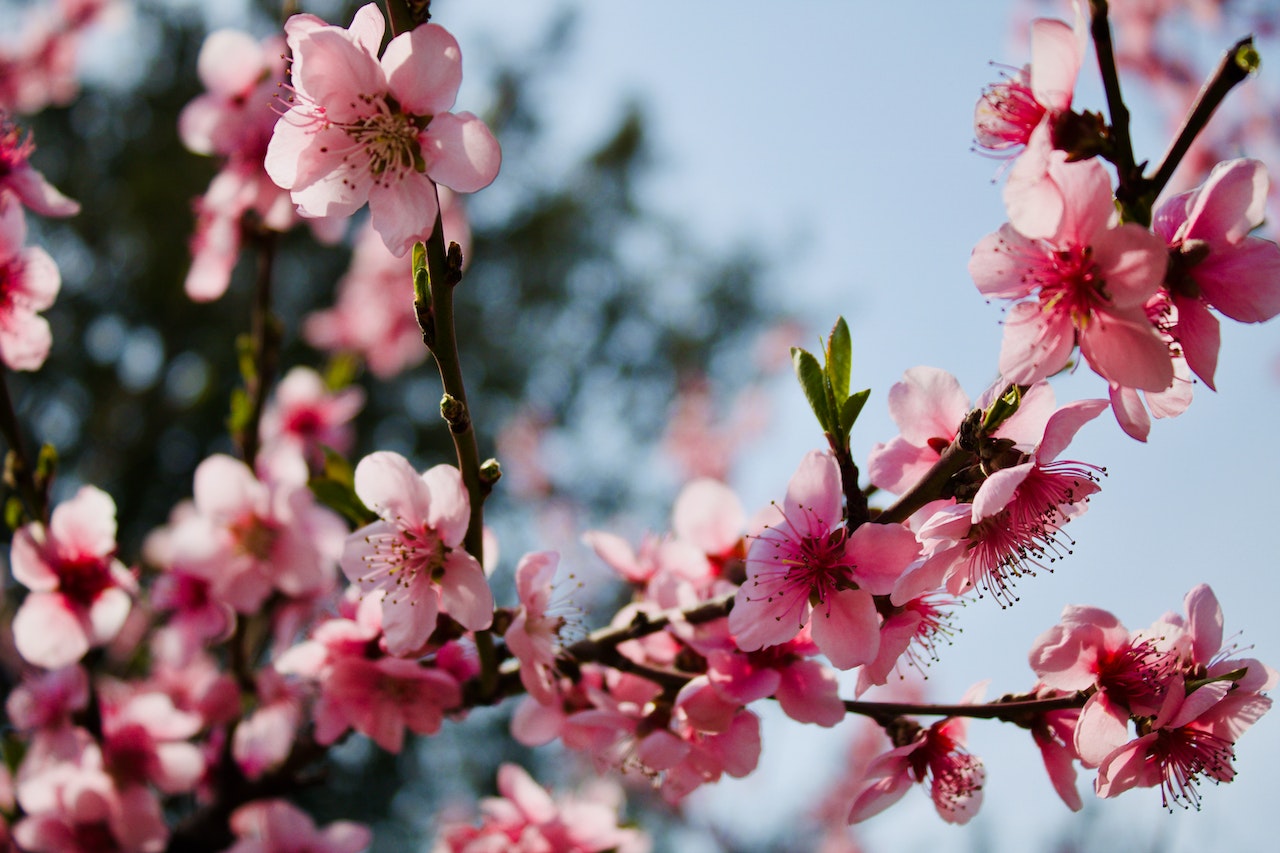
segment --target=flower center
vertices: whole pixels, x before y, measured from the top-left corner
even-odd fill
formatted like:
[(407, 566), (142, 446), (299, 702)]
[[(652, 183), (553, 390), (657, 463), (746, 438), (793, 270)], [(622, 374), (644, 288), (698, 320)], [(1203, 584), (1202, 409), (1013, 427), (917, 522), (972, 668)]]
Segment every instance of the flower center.
[(115, 585), (107, 567), (102, 559), (93, 555), (80, 555), (60, 562), (56, 570), (59, 581), (59, 592), (78, 604), (87, 607), (105, 590)]
[(362, 148), (368, 158), (370, 171), (376, 179), (388, 172), (394, 175), (412, 170), (424, 172), (426, 167), (422, 155), (419, 140), (420, 129), (414, 117), (390, 109), (383, 103), (374, 114), (351, 123), (344, 128), (353, 141)]
[(1096, 309), (1110, 306), (1110, 298), (1106, 291), (1106, 282), (1092, 256), (1092, 247), (1074, 247), (1053, 253), (1050, 269), (1039, 295), (1043, 311), (1065, 310), (1069, 312), (1076, 326), (1080, 329), (1086, 325)]

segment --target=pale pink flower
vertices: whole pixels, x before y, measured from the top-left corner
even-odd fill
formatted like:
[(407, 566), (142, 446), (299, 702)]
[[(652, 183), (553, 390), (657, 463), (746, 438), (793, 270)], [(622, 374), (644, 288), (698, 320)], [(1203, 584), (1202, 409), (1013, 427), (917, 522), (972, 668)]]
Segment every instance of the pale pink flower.
[(129, 612), (137, 584), (133, 576), (116, 557), (116, 528), (115, 505), (110, 496), (93, 486), (83, 486), (72, 499), (54, 508), (48, 529), (35, 521), (15, 532), (10, 555), (13, 577), (31, 590), (13, 619), (13, 633), (18, 652), (29, 662), (52, 670), (77, 662), (90, 648), (108, 643), (121, 628)]
[(383, 591), (382, 609), (387, 648), (392, 655), (411, 655), (423, 647), (434, 630), (441, 607), (468, 630), (481, 630), (491, 625), (494, 600), (479, 562), (460, 547), (468, 529), (471, 502), (457, 468), (440, 464), (419, 475), (402, 455), (379, 451), (362, 459), (355, 471), (355, 492), (381, 519), (348, 535), (341, 565), (348, 578), (364, 592)]
[(900, 574), (919, 552), (916, 537), (901, 525), (864, 524), (851, 533), (841, 525), (841, 478), (835, 461), (828, 453), (810, 452), (791, 479), (783, 506), (772, 506), (773, 522), (751, 543), (747, 558), (747, 579), (739, 591), (729, 618), (729, 628), (744, 652), (788, 642), (812, 618), (812, 637), (834, 666), (843, 670), (874, 660), (878, 651), (880, 619), (873, 595), (888, 595)]
[(1096, 160), (1052, 164), (1048, 170), (1063, 198), (1064, 212), (1056, 232), (1044, 239), (1030, 239), (1009, 223), (977, 244), (969, 264), (970, 274), (984, 296), (1015, 301), (1007, 317), (999, 367), (1006, 381), (1027, 385), (1045, 378), (1066, 367), (1077, 343), (1090, 366), (1107, 380), (1142, 390), (1163, 391), (1172, 384), (1174, 376), (1170, 348), (1148, 321), (1143, 307), (1161, 285), (1167, 263), (1167, 251), (1161, 239), (1133, 222), (1112, 227), (1114, 208), (1109, 177), (1104, 166)]
[(503, 638), (520, 663), (520, 678), (529, 694), (539, 701), (548, 704), (557, 701), (556, 681), (558, 677), (556, 659), (561, 647), (561, 633), (566, 625), (565, 615), (552, 605), (553, 583), (560, 556), (554, 552), (534, 552), (524, 556), (516, 567), (517, 593), (521, 604)]
[[(208, 34), (197, 59), (197, 71), (207, 91), (186, 104), (178, 119), (178, 131), (186, 148), (198, 154), (225, 158), (225, 164), (212, 180), (206, 193), (195, 202), (196, 228), (191, 241), (192, 263), (184, 285), (189, 298), (199, 301), (218, 299), (225, 292), (239, 255), (244, 227), (258, 227), (284, 233), (300, 221), (289, 194), (270, 179), (263, 165), (267, 147), (279, 114), (272, 108), (277, 91), (285, 79), (284, 40), (277, 36), (259, 42), (245, 33), (223, 28)], [(323, 242), (336, 242), (345, 227), (345, 217), (312, 220), (312, 232)], [(251, 224), (244, 219), (253, 213)]]
[(267, 667), (259, 672), (256, 681), (258, 705), (252, 712), (244, 715), (236, 725), (232, 738), (232, 756), (243, 774), (250, 780), (256, 780), (265, 773), (281, 766), (288, 757), (295, 743), (302, 721), (302, 705), (299, 685), (286, 683), (274, 668)]
[(26, 235), (25, 219), (21, 208), (8, 193), (0, 191), (0, 359), (10, 370), (37, 371), (46, 359), (52, 343), (52, 336), (48, 322), (36, 313), (52, 306), (61, 285), (60, 273), (53, 259), (41, 248), (24, 246)]
[(85, 670), (78, 665), (50, 671), (28, 673), (21, 684), (11, 692), (5, 704), (5, 709), (14, 727), (29, 734), (42, 729), (49, 730), (61, 729), (71, 725), (73, 713), (86, 709), (89, 698), (89, 682)]
[(25, 207), (41, 215), (58, 217), (74, 215), (79, 212), (79, 204), (65, 196), (50, 184), (40, 172), (31, 167), (29, 159), (36, 149), (29, 134), (24, 138), (20, 129), (12, 123), (4, 110), (0, 108), (0, 199), (9, 192)]
[(1183, 349), (1171, 333), (1178, 325), (1179, 310), (1168, 292), (1162, 289), (1148, 301), (1144, 309), (1152, 325), (1170, 348), (1175, 380), (1165, 391), (1146, 391), (1121, 385), (1115, 382), (1109, 382), (1109, 397), (1113, 413), (1124, 432), (1139, 441), (1146, 441), (1150, 431), (1152, 417), (1159, 418), (1177, 417), (1190, 406), (1193, 396), (1193, 383), (1192, 372)]
[(31, 5), (15, 40), (0, 46), (0, 108), (24, 114), (34, 114), (51, 105), (61, 106), (70, 103), (79, 92), (77, 61), (84, 32), (121, 6), (113, 0), (58, 0)]
[(300, 458), (260, 455), (261, 480), (243, 461), (219, 453), (201, 462), (195, 473), (193, 493), (196, 514), (183, 519), (173, 531), (173, 565), (178, 571), (207, 580), (214, 596), (241, 613), (255, 613), (274, 589), (292, 597), (306, 597), (330, 590), (335, 582), (335, 566), (347, 527), (338, 515), (317, 504), (306, 483), (306, 467)]
[(365, 395), (363, 389), (353, 386), (337, 391), (330, 390), (318, 372), (310, 368), (298, 366), (291, 369), (277, 385), (263, 412), (261, 428), (264, 445), (281, 444), (299, 450), (313, 467), (323, 462), (322, 448), (327, 447), (344, 454), (349, 451), (354, 440), (354, 429), (351, 422), (364, 405)]
[(364, 825), (348, 821), (334, 821), (320, 830), (306, 813), (284, 800), (272, 799), (254, 801), (238, 808), (230, 815), (230, 828), (239, 840), (224, 853), (338, 853), (359, 853), (369, 847), (373, 840), (372, 832)]
[(494, 180), (501, 160), (498, 144), (482, 121), (471, 113), (451, 113), (461, 79), (461, 57), (456, 40), (439, 25), (427, 24), (393, 38), (380, 59), (375, 55), (385, 27), (383, 16), (372, 3), (359, 9), (349, 29), (326, 25), (314, 16), (296, 15), (285, 26), (293, 59), (291, 108), (279, 119), (266, 154), (265, 168), (278, 185), (289, 190), (302, 216), (349, 215), (369, 201), (373, 225), (394, 255), (403, 256), (414, 242), (429, 238), (438, 212), (435, 189), (437, 182), (460, 192), (475, 192)]
[(1280, 245), (1248, 234), (1264, 220), (1269, 181), (1265, 167), (1257, 160), (1239, 159), (1217, 164), (1203, 186), (1168, 199), (1155, 214), (1152, 228), (1170, 247), (1170, 263), (1165, 283), (1176, 311), (1176, 320), (1167, 331), (1178, 343), (1192, 371), (1213, 389), (1220, 340), (1218, 320), (1208, 311), (1211, 307), (1239, 322), (1265, 322), (1280, 313)]
[(204, 726), (200, 715), (178, 710), (167, 695), (157, 692), (147, 692), (119, 683), (107, 682), (99, 690), (102, 718), (102, 749), (104, 766), (121, 790), (151, 784), (167, 794), (190, 792), (204, 773), (204, 760), (198, 748), (188, 741)]
[[(906, 743), (882, 755), (867, 767), (866, 778), (875, 780), (858, 795), (849, 812), (848, 823), (856, 823), (876, 815), (898, 801), (914, 783), (929, 783), (931, 797), (940, 816), (949, 823), (965, 824), (976, 814), (982, 802), (985, 771), (981, 761), (964, 747), (968, 721), (961, 717), (950, 717), (915, 732)], [(977, 703), (986, 684), (980, 684), (970, 688), (962, 699), (962, 703)]]

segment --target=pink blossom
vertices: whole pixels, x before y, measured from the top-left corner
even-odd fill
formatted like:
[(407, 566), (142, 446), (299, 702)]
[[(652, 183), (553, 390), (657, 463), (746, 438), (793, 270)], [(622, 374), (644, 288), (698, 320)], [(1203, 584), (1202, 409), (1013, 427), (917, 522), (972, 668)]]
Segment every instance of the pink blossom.
[(1170, 265), (1165, 281), (1177, 315), (1169, 331), (1179, 344), (1191, 370), (1213, 389), (1220, 337), (1217, 319), (1208, 311), (1210, 307), (1235, 320), (1254, 323), (1266, 321), (1280, 313), (1280, 248), (1273, 242), (1248, 235), (1263, 222), (1269, 182), (1265, 167), (1257, 160), (1239, 159), (1217, 164), (1203, 186), (1168, 199), (1156, 213), (1152, 229), (1169, 245)]
[(266, 170), (279, 186), (289, 190), (302, 216), (349, 215), (369, 201), (373, 225), (394, 255), (403, 256), (415, 241), (425, 241), (433, 230), (438, 211), (434, 184), (439, 183), (461, 192), (475, 192), (496, 178), (500, 162), (499, 146), (483, 122), (471, 113), (451, 113), (461, 79), (461, 58), (457, 43), (447, 31), (432, 23), (394, 37), (379, 60), (375, 53), (384, 32), (384, 19), (374, 4), (362, 6), (349, 29), (327, 25), (312, 16), (294, 16), (285, 26), (293, 59), (291, 108), (279, 119), (265, 157)]
[(1063, 199), (1064, 213), (1056, 232), (1044, 239), (1032, 239), (1008, 224), (979, 242), (971, 258), (968, 271), (984, 296), (1012, 300), (999, 364), (1006, 381), (1025, 385), (1044, 379), (1065, 367), (1077, 343), (1090, 366), (1106, 379), (1128, 387), (1161, 392), (1171, 385), (1174, 375), (1169, 347), (1145, 317), (1144, 305), (1161, 285), (1168, 260), (1163, 241), (1137, 224), (1111, 225), (1114, 208), (1106, 167), (1096, 160), (1051, 164), (1048, 171)]
[(1045, 561), (1052, 563), (1064, 554), (1057, 538), (1063, 524), (1086, 510), (1088, 497), (1099, 490), (1095, 466), (1058, 458), (1078, 430), (1107, 407), (1106, 400), (1074, 401), (1055, 412), (1048, 420), (1042, 438), (1030, 454), (1017, 454), (984, 479), (970, 503), (959, 503), (938, 509), (920, 528), (917, 535), (925, 542), (926, 559), (912, 566), (895, 584), (890, 601), (899, 606), (944, 584), (949, 593), (956, 596), (976, 587), (990, 593), (1004, 606), (1016, 599), (1011, 590), (1014, 581)]
[(912, 533), (899, 525), (864, 524), (851, 533), (840, 525), (842, 492), (839, 469), (829, 453), (810, 452), (790, 480), (784, 505), (773, 507), (774, 522), (750, 544), (747, 559), (747, 579), (738, 592), (728, 625), (744, 652), (788, 642), (813, 616), (812, 637), (835, 667), (845, 670), (874, 659), (878, 650), (880, 621), (873, 595), (887, 594), (902, 571), (917, 556), (918, 546)]
[(83, 486), (72, 499), (55, 507), (48, 528), (34, 521), (15, 532), (10, 557), (13, 577), (31, 590), (13, 619), (14, 643), (26, 661), (54, 670), (76, 662), (92, 647), (109, 643), (124, 623), (131, 606), (131, 595), (137, 591), (136, 580), (115, 557), (116, 545), (115, 504), (107, 493), (91, 486)]
[(344, 572), (365, 594), (381, 590), (383, 621), (388, 651), (395, 655), (411, 655), (423, 647), (434, 630), (441, 607), (468, 630), (482, 630), (492, 623), (493, 599), (481, 565), (461, 547), (470, 520), (470, 500), (457, 468), (440, 464), (419, 475), (402, 455), (381, 451), (363, 458), (355, 470), (355, 490), (363, 502), (379, 515), (381, 519), (354, 532), (347, 539), (341, 563)]
[(495, 853), (500, 850), (515, 853), (552, 853), (558, 851), (577, 853), (603, 853), (610, 850), (619, 853), (645, 853), (649, 848), (648, 838), (637, 830), (617, 826), (620, 796), (615, 786), (589, 791), (586, 796), (566, 797), (556, 801), (518, 765), (507, 763), (498, 770), (498, 797), (485, 799), (480, 803), (481, 821), (479, 826), (451, 820), (442, 826), (440, 838), (433, 848), (434, 853)]
[(50, 105), (65, 106), (78, 95), (77, 62), (82, 36), (91, 26), (108, 17), (111, 11), (120, 7), (112, 0), (59, 0), (31, 6), (15, 41), (6, 40), (0, 51), (0, 109), (33, 115)]
[(330, 590), (335, 582), (335, 566), (347, 525), (335, 513), (317, 504), (306, 484), (307, 472), (301, 458), (260, 455), (261, 480), (243, 461), (218, 453), (204, 460), (196, 469), (194, 483), (195, 514), (182, 520), (173, 532), (173, 559), (176, 570), (205, 579), (215, 597), (241, 613), (256, 612), (274, 589), (293, 597), (306, 597)]
[(560, 556), (554, 552), (535, 552), (524, 556), (516, 567), (516, 582), (520, 605), (503, 638), (520, 662), (520, 678), (529, 694), (546, 705), (556, 701), (556, 657), (560, 650), (561, 632), (566, 624), (565, 615), (555, 612), (552, 606), (553, 581)]
[(350, 727), (366, 735), (388, 752), (397, 753), (402, 749), (405, 730), (428, 735), (436, 733), (442, 725), (445, 712), (458, 706), (462, 699), (460, 686), (451, 675), (441, 670), (422, 666), (415, 661), (386, 657), (375, 660), (352, 656), (336, 659), (322, 677), (323, 698), (316, 708), (316, 739), (322, 744), (331, 744)]
[[(918, 482), (938, 461), (957, 436), (961, 425), (971, 408), (970, 400), (954, 376), (938, 368), (919, 366), (906, 371), (902, 379), (891, 387), (888, 397), (889, 412), (901, 434), (887, 443), (876, 443), (869, 457), (868, 476), (875, 486), (897, 494), (903, 494)], [(990, 435), (996, 438), (1008, 438), (1028, 447), (1038, 439), (1054, 406), (1054, 395), (1050, 385), (1041, 382), (1034, 385), (1021, 395), (1017, 410)], [(977, 403), (985, 410), (1004, 386), (990, 388)]]
[(52, 258), (40, 247), (25, 247), (26, 226), (21, 207), (6, 193), (0, 190), (0, 360), (11, 370), (34, 371), (43, 365), (52, 344), (52, 336), (48, 322), (36, 313), (52, 306), (61, 284), (60, 273)]
[(264, 445), (279, 444), (299, 450), (313, 468), (323, 462), (322, 448), (327, 447), (342, 453), (348, 452), (354, 439), (354, 430), (351, 421), (364, 405), (365, 395), (363, 389), (354, 386), (336, 391), (329, 389), (320, 375), (312, 369), (298, 366), (291, 369), (278, 384), (263, 413), (261, 427)]
[(240, 807), (230, 815), (230, 828), (239, 840), (226, 853), (344, 853), (359, 853), (369, 847), (373, 839), (371, 831), (363, 825), (348, 821), (336, 821), (319, 830), (307, 814), (283, 799), (257, 800)]
[(1082, 62), (1087, 34), (1081, 25), (1074, 28), (1060, 20), (1040, 18), (1031, 23), (1031, 61), (1011, 77), (987, 87), (976, 106), (974, 119), (977, 145), (994, 151), (1002, 151), (1026, 144), (1034, 129), (1070, 109), (1076, 80)]
[[(981, 804), (985, 772), (981, 761), (964, 747), (968, 720), (958, 717), (949, 717), (921, 730), (917, 725), (914, 735), (905, 730), (901, 736), (906, 742), (882, 755), (867, 767), (866, 776), (874, 781), (858, 795), (849, 812), (848, 823), (857, 823), (878, 814), (898, 801), (914, 783), (929, 783), (931, 797), (940, 816), (949, 823), (965, 824), (976, 814)], [(968, 691), (962, 701), (968, 703), (976, 702), (983, 685), (977, 685)]]
[[(178, 119), (178, 131), (186, 148), (198, 154), (224, 158), (224, 164), (203, 196), (195, 201), (196, 228), (191, 241), (192, 264), (184, 284), (189, 297), (200, 302), (217, 299), (225, 292), (240, 252), (243, 231), (247, 228), (261, 228), (284, 233), (300, 220), (287, 191), (277, 186), (264, 171), (264, 158), (278, 115), (272, 107), (278, 88), (285, 81), (284, 40), (277, 36), (259, 42), (245, 33), (224, 28), (208, 34), (197, 59), (197, 71), (207, 91), (185, 105)], [(319, 241), (332, 243), (340, 237), (346, 223), (344, 217), (312, 220), (312, 230)]]
[(29, 159), (36, 149), (29, 135), (23, 139), (22, 132), (10, 120), (4, 110), (0, 108), (0, 199), (10, 193), (24, 206), (41, 215), (58, 217), (74, 215), (79, 212), (79, 204), (65, 196), (50, 184), (40, 172), (31, 167)]
[(178, 710), (164, 693), (140, 691), (123, 683), (107, 682), (100, 690), (102, 718), (102, 746), (104, 765), (120, 789), (152, 784), (168, 795), (191, 791), (204, 773), (204, 760), (196, 746), (188, 742), (204, 725), (200, 715)]

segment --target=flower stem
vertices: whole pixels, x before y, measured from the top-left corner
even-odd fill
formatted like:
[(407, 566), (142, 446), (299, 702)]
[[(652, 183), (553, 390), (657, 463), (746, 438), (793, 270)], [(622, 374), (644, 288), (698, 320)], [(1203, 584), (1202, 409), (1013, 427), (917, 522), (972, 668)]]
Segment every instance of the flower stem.
[(0, 429), (10, 450), (10, 455), (5, 467), (6, 480), (10, 478), (26, 508), (29, 518), (45, 524), (48, 520), (48, 510), (47, 491), (40, 488), (35, 479), (35, 467), (25, 448), (25, 444), (8, 387), (6, 370), (0, 373)]
[(869, 702), (845, 700), (843, 704), (847, 713), (853, 713), (872, 717), (880, 721), (885, 721), (902, 716), (934, 716), (965, 717), (1015, 722), (1049, 712), (1083, 707), (1088, 697), (1087, 692), (1078, 692), (1067, 695), (1044, 698), (1018, 698), (981, 704), (958, 704), (954, 705)]
[(1147, 194), (1153, 202), (1164, 188), (1196, 138), (1204, 129), (1212, 115), (1230, 91), (1258, 68), (1259, 60), (1250, 35), (1235, 43), (1223, 56), (1216, 69), (1201, 89), (1173, 141), (1153, 174), (1145, 180)]
[(1142, 204), (1143, 179), (1140, 168), (1135, 162), (1130, 132), (1130, 114), (1122, 98), (1108, 15), (1109, 7), (1107, 0), (1090, 0), (1091, 21), (1090, 30), (1096, 53), (1110, 117), (1110, 150), (1107, 158), (1116, 166), (1119, 184), (1116, 194), (1117, 200), (1125, 207), (1125, 219), (1150, 225), (1150, 203)]
[(258, 263), (250, 325), (251, 345), (251, 362), (242, 365), (248, 409), (243, 417), (234, 412), (234, 440), (242, 459), (253, 469), (261, 444), (260, 425), (268, 392), (274, 382), (277, 373), (282, 333), (280, 321), (272, 312), (272, 282), (277, 236), (275, 232), (263, 231), (257, 235)]
[(975, 452), (962, 444), (962, 439), (959, 435), (945, 450), (939, 459), (919, 481), (890, 506), (878, 514), (873, 520), (878, 523), (901, 523), (926, 504), (944, 496), (944, 490), (951, 478), (976, 460)]

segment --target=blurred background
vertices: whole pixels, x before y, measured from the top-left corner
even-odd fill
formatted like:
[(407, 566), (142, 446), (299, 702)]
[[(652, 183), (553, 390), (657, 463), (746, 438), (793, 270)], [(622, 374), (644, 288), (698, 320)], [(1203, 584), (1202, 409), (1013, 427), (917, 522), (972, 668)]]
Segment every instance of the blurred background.
[[(524, 549), (553, 547), (608, 602), (606, 571), (576, 537), (599, 526), (632, 538), (666, 528), (672, 497), (694, 473), (724, 475), (750, 512), (781, 496), (797, 462), (824, 442), (788, 370), (788, 346), (816, 348), (838, 314), (847, 317), (854, 341), (854, 383), (873, 392), (852, 439), (858, 456), (898, 433), (883, 405), (890, 386), (915, 364), (948, 368), (975, 398), (995, 377), (1002, 311), (980, 299), (965, 270), (972, 245), (1004, 221), (999, 182), (1004, 161), (973, 152), (972, 107), (983, 87), (1029, 58), (1025, 26), (1038, 13), (1070, 18), (1069, 4), (653, 2), (580, 4), (549, 0), (435, 0), (433, 14), (461, 43), (466, 74), (457, 107), (484, 115), (504, 146), (503, 173), (468, 204), (475, 239), (458, 309), (469, 392), (485, 455), (497, 454), (507, 473), (488, 516), (501, 544), (500, 589)], [(119, 5), (86, 41), (79, 98), (28, 118), (45, 176), (84, 206), (77, 218), (33, 224), (33, 238), (59, 261), (65, 289), (49, 316), (56, 346), (45, 368), (12, 384), (28, 434), (59, 448), (58, 497), (89, 481), (116, 497), (125, 558), (190, 490), (193, 467), (210, 452), (225, 451), (228, 396), (239, 381), (233, 337), (247, 328), (253, 260), (245, 256), (222, 300), (196, 305), (183, 294), (194, 198), (204, 191), (217, 165), (182, 149), (176, 114), (200, 89), (194, 58), (207, 31), (228, 25), (265, 37), (281, 22), (274, 4), (141, 1)], [(1133, 629), (1154, 621), (1198, 582), (1212, 583), (1240, 645), (1274, 666), (1280, 659), (1275, 513), (1275, 424), (1280, 423), (1280, 332), (1225, 323), (1217, 395), (1200, 385), (1190, 411), (1135, 443), (1106, 414), (1082, 432), (1068, 454), (1110, 472), (1088, 515), (1071, 525), (1074, 556), (1019, 586), (1021, 601), (1007, 611), (985, 598), (958, 613), (963, 631), (926, 675), (929, 697), (947, 703), (984, 678), (991, 698), (1031, 686), (1025, 651), (1068, 602), (1108, 607)], [(1155, 790), (1138, 790), (1073, 815), (1055, 798), (1027, 732), (994, 723), (971, 724), (971, 747), (987, 764), (986, 804), (968, 828), (945, 826), (921, 791), (849, 834), (868, 850), (909, 850), (1262, 849), (1270, 792), (1280, 785), (1280, 726), (1267, 717), (1240, 742), (1235, 783), (1204, 791), (1203, 811), (1165, 813)], [(481, 713), (395, 758), (349, 738), (332, 782), (310, 802), (319, 814), (375, 822), (381, 851), (429, 848), (435, 808), (491, 789), (496, 763), (517, 758), (545, 781), (571, 782), (575, 765), (554, 750), (511, 751), (501, 711)], [(763, 763), (753, 776), (699, 791), (674, 815), (636, 787), (631, 814), (660, 835), (658, 849), (772, 851), (813, 849), (812, 812), (835, 785), (854, 719), (833, 730), (806, 729), (765, 709)], [(1258, 32), (1263, 71), (1230, 100), (1221, 128), (1252, 128), (1217, 144), (1274, 163), (1280, 145), (1269, 123), (1280, 87), (1280, 55), (1259, 3), (1148, 4), (1173, 9), (1156, 33), (1118, 28), (1117, 41), (1165, 38), (1197, 83), (1238, 36)], [(421, 467), (451, 458), (434, 367), (426, 363), (385, 381), (357, 375), (370, 394), (353, 459), (377, 448), (402, 451)], [(326, 364), (299, 336), (305, 316), (332, 303), (350, 248), (319, 246), (301, 229), (281, 245), (276, 298), (286, 337), (282, 364)], [(1159, 158), (1178, 115), (1178, 90), (1124, 78), (1139, 160)], [(1086, 369), (1055, 381), (1059, 402), (1105, 395), (1105, 383)], [(1105, 109), (1091, 54), (1082, 72), (1076, 108)], [(322, 1), (303, 8), (345, 25), (356, 5)], [(6, 19), (18, 20), (29, 4), (2, 4)]]

